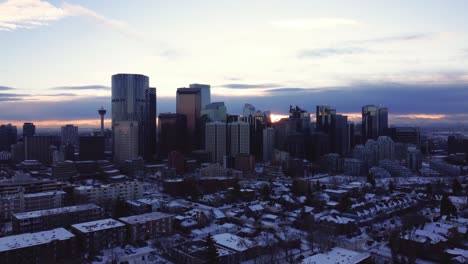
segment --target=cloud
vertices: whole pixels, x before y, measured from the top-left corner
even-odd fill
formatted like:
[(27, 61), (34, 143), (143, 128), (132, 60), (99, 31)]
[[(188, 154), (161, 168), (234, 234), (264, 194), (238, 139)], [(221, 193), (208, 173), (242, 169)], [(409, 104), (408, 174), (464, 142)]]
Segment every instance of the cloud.
[(270, 24), (276, 28), (285, 29), (327, 29), (334, 28), (342, 26), (357, 26), (361, 24), (357, 21), (352, 19), (340, 18), (329, 17), (320, 18), (310, 19), (309, 18), (303, 19), (291, 19), (271, 21)]
[(55, 87), (49, 89), (51, 90), (110, 90), (110, 88), (109, 86), (97, 85), (86, 85), (84, 86), (67, 86)]
[(313, 90), (314, 89), (302, 88), (277, 88), (275, 89), (268, 89), (263, 91), (266, 92), (296, 92), (309, 90)]
[[(358, 113), (363, 105), (372, 104), (388, 106), (392, 124), (428, 125), (445, 124), (468, 123), (468, 115), (466, 111), (466, 98), (468, 98), (468, 82), (462, 83), (421, 83), (417, 84), (377, 82), (361, 82), (353, 83), (347, 86), (333, 87), (298, 88), (281, 86), (274, 88), (264, 96), (253, 96), (246, 93), (242, 96), (233, 96), (229, 93), (217, 94), (212, 94), (212, 101), (224, 101), (230, 114), (240, 114), (243, 106), (246, 102), (253, 104), (257, 109), (268, 110), (277, 114), (287, 114), (290, 105), (296, 105), (313, 113), (316, 105), (331, 105), (340, 113)], [(97, 110), (103, 105), (105, 109), (111, 109), (111, 96), (79, 96), (56, 100), (29, 100), (26, 94), (0, 93), (0, 111), (2, 120), (98, 120)], [(175, 111), (175, 97), (157, 97), (157, 104), (158, 113)]]
[(90, 18), (97, 23), (105, 27), (133, 37), (141, 38), (142, 36), (133, 30), (125, 23), (121, 21), (108, 18), (99, 14), (92, 10), (79, 5), (71, 4), (66, 2), (62, 3), (60, 7), (55, 6), (48, 2), (39, 0), (8, 0), (0, 4), (0, 31), (9, 31), (21, 29), (29, 29), (48, 25), (49, 23), (63, 19), (67, 17), (77, 16)]
[[(2, 102), (15, 101), (24, 100), (24, 96), (25, 97), (29, 96), (26, 94), (6, 93), (0, 93), (0, 101)], [(4, 111), (3, 113), (5, 113)]]
[(16, 89), (15, 88), (4, 86), (0, 86), (0, 91), (12, 90)]
[(250, 89), (265, 88), (269, 88), (281, 86), (280, 85), (276, 83), (272, 83), (254, 84), (245, 84), (233, 83), (229, 83), (231, 84), (226, 84), (218, 86), (219, 87), (233, 89)]
[(315, 49), (303, 50), (298, 53), (298, 57), (301, 58), (321, 58), (334, 56), (349, 55), (365, 53), (369, 52), (369, 50), (363, 48), (355, 47), (347, 47), (345, 48), (327, 48)]
[(55, 97), (65, 97), (63, 96), (69, 97), (74, 96), (78, 96), (77, 94), (71, 93), (60, 93), (56, 94), (48, 94), (44, 96)]
[(20, 29), (28, 29), (46, 25), (50, 22), (64, 18), (68, 14), (62, 9), (56, 7), (46, 1), (34, 0), (8, 0), (0, 4), (0, 31), (8, 31)]
[(388, 37), (376, 38), (369, 39), (357, 40), (350, 41), (347, 43), (382, 43), (395, 42), (408, 41), (421, 40), (428, 39), (434, 37), (435, 34), (431, 33), (417, 33), (415, 34), (409, 34), (393, 36)]

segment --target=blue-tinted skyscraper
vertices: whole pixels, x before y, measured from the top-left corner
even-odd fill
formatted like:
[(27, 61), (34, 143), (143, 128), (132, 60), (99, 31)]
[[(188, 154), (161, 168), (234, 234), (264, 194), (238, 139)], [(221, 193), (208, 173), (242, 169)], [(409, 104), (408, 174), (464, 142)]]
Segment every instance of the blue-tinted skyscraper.
[[(150, 159), (152, 149), (154, 143), (149, 141), (156, 141), (156, 135), (151, 133), (156, 133), (156, 128), (151, 127), (156, 124), (150, 120), (156, 120), (156, 90), (149, 88), (149, 77), (139, 74), (117, 74), (112, 76), (112, 119), (114, 159), (118, 162), (139, 157)], [(147, 144), (152, 146), (149, 148), (144, 146)]]

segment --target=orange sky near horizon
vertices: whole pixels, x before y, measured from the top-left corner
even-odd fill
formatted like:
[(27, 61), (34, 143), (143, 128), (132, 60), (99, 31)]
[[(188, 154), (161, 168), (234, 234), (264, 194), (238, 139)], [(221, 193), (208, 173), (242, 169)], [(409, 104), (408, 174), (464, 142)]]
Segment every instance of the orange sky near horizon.
[[(37, 128), (45, 127), (43, 128), (58, 128), (64, 126), (68, 124), (72, 124), (79, 127), (86, 128), (94, 128), (98, 129), (100, 126), (100, 121), (97, 117), (96, 119), (86, 119), (64, 120), (38, 120), (34, 121), (28, 120), (0, 120), (0, 124), (10, 124), (14, 125), (21, 130), (24, 122), (33, 122)], [(444, 114), (389, 114), (390, 121), (395, 120), (410, 120), (433, 121), (442, 120), (448, 116)], [(356, 112), (354, 113), (342, 113), (340, 114), (348, 116), (348, 120), (352, 122), (361, 122), (361, 113)], [(277, 122), (283, 118), (287, 118), (289, 116), (285, 114), (273, 113), (271, 115), (271, 119), (273, 123)], [(105, 119), (105, 128), (111, 128), (111, 119)], [(314, 120), (315, 119), (314, 114), (311, 114), (311, 119)]]

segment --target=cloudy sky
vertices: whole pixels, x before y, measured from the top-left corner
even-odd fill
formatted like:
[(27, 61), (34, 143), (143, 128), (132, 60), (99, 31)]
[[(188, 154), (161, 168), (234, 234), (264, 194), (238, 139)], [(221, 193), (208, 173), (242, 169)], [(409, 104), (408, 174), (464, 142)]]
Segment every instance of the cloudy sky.
[(286, 114), (290, 104), (298, 105), (312, 112), (317, 104), (330, 104), (340, 112), (356, 118), (362, 104), (388, 105), (392, 123), (430, 124), (435, 123), (468, 123), (468, 1), (380, 1), (376, 0), (362, 1), (268, 1), (252, 0), (174, 1), (141, 0), (137, 1), (103, 0), (64, 1), (9, 0), (0, 2), (0, 122), (21, 123), (25, 121), (35, 121), (42, 125), (58, 125), (71, 122), (84, 126), (97, 125), (97, 110), (102, 105), (110, 110), (110, 75), (117, 73), (140, 73), (150, 76), (150, 85), (158, 88), (158, 112), (175, 111), (175, 90), (191, 83), (207, 83), (212, 85), (212, 101), (224, 100), (230, 113), (240, 113), (243, 103), (252, 103), (258, 108), (278, 114)]

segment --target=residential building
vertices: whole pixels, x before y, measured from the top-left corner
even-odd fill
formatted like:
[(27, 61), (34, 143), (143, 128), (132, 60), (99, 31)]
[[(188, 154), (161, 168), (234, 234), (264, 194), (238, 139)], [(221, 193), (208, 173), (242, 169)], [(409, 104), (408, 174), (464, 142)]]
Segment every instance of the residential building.
[(59, 227), (67, 227), (73, 224), (85, 222), (100, 219), (103, 214), (103, 209), (93, 204), (84, 204), (82, 205), (72, 206), (49, 209), (12, 214), (12, 223), (13, 233), (17, 234), (29, 232), (34, 232), (47, 230)]
[(129, 242), (144, 241), (150, 239), (154, 239), (158, 237), (172, 234), (172, 221), (173, 215), (168, 214), (159, 212), (153, 212), (149, 213), (120, 218), (118, 220), (123, 223), (127, 225), (127, 234)]
[(79, 256), (76, 245), (76, 236), (63, 228), (57, 228), (51, 230), (34, 233), (29, 233), (4, 237), (0, 238), (0, 262), (5, 264), (34, 263), (38, 264), (59, 263), (63, 263), (76, 257)]
[(72, 225), (71, 228), (72, 231), (78, 238), (81, 251), (87, 253), (100, 251), (100, 250), (124, 245), (126, 240), (126, 229), (125, 224), (122, 223), (113, 219), (107, 218), (109, 219), (105, 219), (82, 223)]

